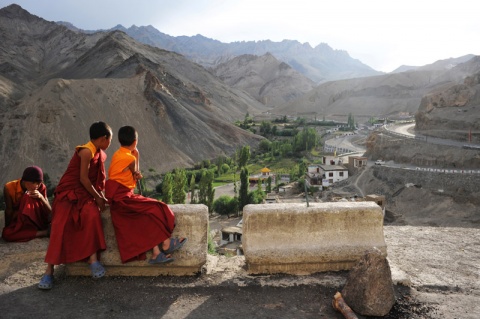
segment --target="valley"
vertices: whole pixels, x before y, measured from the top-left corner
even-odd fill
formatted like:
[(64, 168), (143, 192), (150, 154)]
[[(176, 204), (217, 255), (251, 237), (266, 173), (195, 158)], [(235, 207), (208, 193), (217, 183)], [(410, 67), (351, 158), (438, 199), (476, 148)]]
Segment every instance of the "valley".
[[(480, 150), (463, 145), (480, 145), (480, 57), (469, 54), (406, 70), (384, 74), (350, 58), (346, 52), (333, 50), (327, 44), (312, 48), (294, 41), (223, 44), (200, 35), (190, 38), (169, 37), (149, 28), (117, 28), (87, 32), (34, 16), (16, 4), (0, 9), (0, 181), (15, 180), (27, 165), (39, 165), (55, 185), (63, 173), (75, 147), (88, 141), (88, 125), (99, 120), (109, 122), (115, 136), (107, 154), (109, 158), (118, 147), (116, 132), (124, 124), (138, 128), (142, 170), (158, 178), (176, 168), (192, 168), (203, 162), (231, 156), (240, 148), (248, 145), (256, 157), (255, 167), (273, 166), (282, 153), (291, 155), (285, 172), (301, 162), (313, 161), (342, 149), (366, 156), (368, 164), (345, 180), (337, 183), (317, 195), (319, 201), (350, 200), (357, 194), (378, 194), (386, 197), (385, 232), (400, 308), (391, 318), (476, 318), (479, 312), (480, 208)], [(36, 284), (41, 274), (48, 238), (20, 244), (0, 243), (0, 317), (7, 313), (13, 318), (28, 316), (43, 318), (58, 316), (60, 312), (67, 317), (144, 317), (185, 318), (238, 317), (318, 318), (319, 313), (328, 318), (342, 318), (330, 308), (332, 295), (344, 284), (346, 273), (329, 273), (306, 277), (276, 276), (247, 276), (242, 257), (210, 256), (204, 272), (193, 278), (110, 278), (101, 282), (68, 277), (63, 266), (58, 269), (59, 288), (46, 294), (37, 291)], [(263, 134), (261, 123), (288, 118), (282, 126), (293, 138), (298, 131), (312, 127), (321, 138), (313, 149), (287, 147), (275, 150), (268, 142), (280, 144), (285, 139), (279, 134)], [(357, 133), (350, 137), (329, 133), (318, 122), (346, 122), (351, 114)], [(282, 200), (304, 202), (301, 192), (292, 180), (290, 191)], [(416, 119), (408, 128), (396, 130), (392, 122)], [(233, 193), (232, 185), (218, 188), (217, 196)], [(371, 125), (384, 123), (388, 126), (370, 130)], [(256, 125), (246, 123), (247, 115), (256, 121)], [(154, 188), (160, 181), (155, 179), (149, 187)]]

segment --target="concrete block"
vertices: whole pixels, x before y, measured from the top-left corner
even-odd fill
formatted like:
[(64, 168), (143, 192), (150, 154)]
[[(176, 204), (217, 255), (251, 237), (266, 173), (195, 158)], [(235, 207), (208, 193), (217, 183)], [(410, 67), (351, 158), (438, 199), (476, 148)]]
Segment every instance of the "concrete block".
[(317, 272), (346, 270), (350, 269), (366, 250), (376, 247), (386, 256), (387, 252), (383, 229), (383, 215), (381, 207), (372, 202), (333, 202), (329, 203), (311, 203), (308, 208), (305, 203), (287, 203), (252, 205), (245, 206), (243, 212), (243, 229), (242, 244), (249, 274), (258, 274), (285, 273), (290, 274), (309, 274)]
[[(202, 204), (188, 205), (179, 204), (175, 205), (169, 205), (176, 217), (176, 227), (171, 237), (187, 237), (188, 241), (182, 248), (173, 254), (175, 261), (164, 265), (153, 265), (147, 264), (152, 251), (147, 252), (147, 259), (143, 261), (134, 261), (122, 264), (119, 253), (113, 225), (109, 209), (102, 213), (102, 218), (104, 229), (107, 248), (101, 255), (101, 262), (106, 267), (106, 276), (155, 276), (162, 275), (185, 276), (195, 275), (200, 273), (202, 266), (206, 263), (207, 257), (208, 207)], [(76, 276), (90, 276), (91, 274), (87, 263), (81, 262), (66, 265), (67, 275)]]

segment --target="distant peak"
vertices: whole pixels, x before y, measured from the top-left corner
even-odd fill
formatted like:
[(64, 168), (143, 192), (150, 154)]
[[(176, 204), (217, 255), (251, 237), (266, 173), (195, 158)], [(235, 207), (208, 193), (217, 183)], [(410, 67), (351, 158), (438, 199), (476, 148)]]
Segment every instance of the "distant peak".
[(1, 9), (0, 10), (0, 14), (6, 16), (11, 16), (11, 15), (19, 17), (28, 17), (32, 16), (31, 14), (20, 6), (16, 4), (12, 4), (8, 6)]

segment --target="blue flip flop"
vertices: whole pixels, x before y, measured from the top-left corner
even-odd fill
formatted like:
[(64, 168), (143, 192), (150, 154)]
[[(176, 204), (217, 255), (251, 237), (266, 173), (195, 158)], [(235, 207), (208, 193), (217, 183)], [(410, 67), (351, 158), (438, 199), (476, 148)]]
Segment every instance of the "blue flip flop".
[(106, 273), (105, 269), (99, 261), (97, 261), (89, 265), (92, 275), (93, 278), (95, 279), (102, 278)]
[(163, 250), (162, 245), (161, 243), (159, 246), (161, 250), (161, 251), (168, 255), (179, 249), (186, 243), (188, 239), (187, 238), (183, 238), (182, 242), (179, 238), (170, 238), (170, 242), (169, 247), (167, 250)]
[(53, 275), (44, 274), (41, 279), (38, 285), (38, 288), (44, 290), (48, 290), (52, 289), (53, 285)]
[(172, 262), (175, 260), (173, 258), (169, 257), (163, 252), (161, 252), (155, 259), (151, 259), (147, 262), (150, 264), (160, 264)]

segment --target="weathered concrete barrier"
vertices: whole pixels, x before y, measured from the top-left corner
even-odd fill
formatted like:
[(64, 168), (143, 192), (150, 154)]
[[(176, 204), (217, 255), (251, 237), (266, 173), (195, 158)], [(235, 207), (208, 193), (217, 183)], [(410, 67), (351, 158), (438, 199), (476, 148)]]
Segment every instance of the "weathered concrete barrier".
[[(200, 272), (207, 259), (208, 208), (207, 206), (199, 204), (191, 205), (169, 205), (176, 217), (176, 226), (172, 237), (187, 237), (188, 241), (183, 248), (173, 253), (174, 260), (176, 261), (162, 265), (151, 265), (147, 263), (152, 251), (148, 252), (146, 261), (135, 261), (122, 264), (119, 253), (113, 225), (109, 208), (102, 214), (102, 218), (107, 246), (107, 250), (102, 253), (101, 258), (101, 262), (106, 267), (106, 276), (146, 276), (169, 275), (179, 276), (194, 275)], [(87, 264), (83, 262), (68, 264), (66, 267), (67, 275), (76, 276), (90, 276), (91, 274)]]
[(366, 250), (376, 246), (386, 257), (386, 244), (384, 238), (382, 209), (376, 204), (372, 202), (335, 202), (331, 203), (311, 203), (309, 208), (306, 204), (285, 203), (256, 205), (248, 205), (244, 207), (242, 244), (249, 274), (276, 273), (299, 274), (310, 274), (316, 272), (346, 270), (350, 269)]

